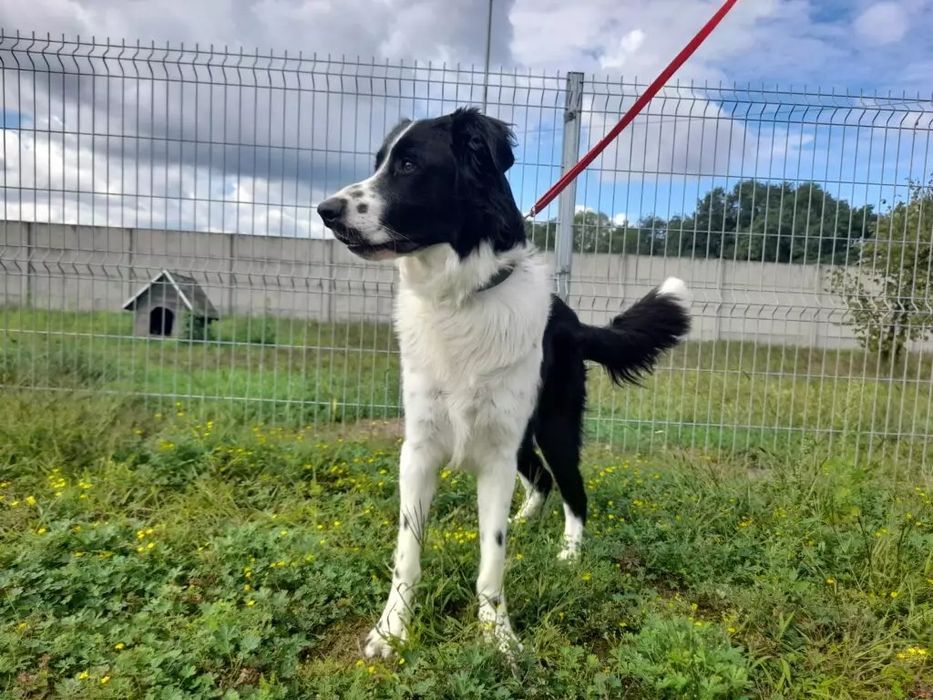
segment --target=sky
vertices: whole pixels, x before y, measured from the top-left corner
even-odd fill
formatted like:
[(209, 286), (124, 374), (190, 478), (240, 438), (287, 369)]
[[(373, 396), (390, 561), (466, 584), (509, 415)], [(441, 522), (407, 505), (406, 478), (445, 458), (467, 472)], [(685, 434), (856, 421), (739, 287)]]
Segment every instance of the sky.
[[(422, 116), (483, 99), (481, 66), (484, 60), (488, 4), (481, 0), (163, 0), (0, 0), (1, 59), (16, 32), (105, 41), (222, 49), (322, 59), (297, 77), (292, 92), (238, 84), (225, 93), (215, 71), (208, 83), (191, 80), (182, 87), (157, 80), (93, 79), (15, 70), (4, 60), (0, 129), (3, 133), (3, 205), (7, 217), (44, 220), (321, 235), (312, 205), (330, 190), (364, 175), (383, 134), (402, 116)], [(901, 195), (908, 178), (927, 178), (931, 172), (929, 134), (933, 80), (933, 0), (743, 0), (676, 76), (676, 81), (576, 185), (576, 205), (600, 209), (618, 221), (690, 211), (703, 191), (749, 176), (776, 179), (815, 179), (851, 201), (884, 203)], [(564, 76), (569, 70), (586, 73), (581, 136), (583, 149), (603, 135), (633, 99), (713, 12), (719, 0), (494, 0), (491, 45), (493, 69), (487, 111), (515, 123), (519, 163), (510, 175), (518, 201), (525, 209), (559, 172)], [(408, 67), (377, 72), (373, 60)], [(828, 96), (812, 100), (797, 94), (818, 89)], [(753, 93), (731, 91), (735, 83), (753, 85)], [(275, 79), (293, 81), (284, 69)]]

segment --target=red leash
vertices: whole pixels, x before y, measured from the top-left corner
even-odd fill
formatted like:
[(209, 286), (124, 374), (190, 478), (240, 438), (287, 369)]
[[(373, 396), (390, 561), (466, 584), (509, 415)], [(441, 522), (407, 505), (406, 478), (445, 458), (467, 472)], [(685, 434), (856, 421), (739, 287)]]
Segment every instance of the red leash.
[(645, 107), (668, 80), (697, 49), (739, 0), (726, 0), (721, 7), (649, 86), (613, 128), (550, 188), (533, 206), (526, 217), (531, 218), (545, 207), (598, 156)]

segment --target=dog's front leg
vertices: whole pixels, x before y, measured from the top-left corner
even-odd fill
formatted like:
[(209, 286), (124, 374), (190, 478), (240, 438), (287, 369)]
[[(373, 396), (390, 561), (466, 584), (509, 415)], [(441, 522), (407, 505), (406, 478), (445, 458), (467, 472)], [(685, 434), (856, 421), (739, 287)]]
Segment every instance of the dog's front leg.
[(488, 638), (494, 637), (502, 651), (508, 654), (521, 647), (512, 629), (507, 610), (504, 589), (504, 572), (508, 518), (517, 472), (514, 452), (487, 461), (477, 474), (477, 483), (480, 547), (480, 565), (477, 581), (477, 590), (479, 609), (479, 619)]
[(402, 447), (400, 462), (400, 517), (391, 588), (384, 610), (377, 624), (369, 633), (364, 650), (365, 657), (388, 657), (392, 652), (391, 643), (393, 639), (404, 641), (407, 637), (407, 628), (411, 615), (414, 587), (420, 579), (421, 571), (420, 561), (429, 509), (437, 486), (437, 476), (441, 454), (427, 444), (406, 440)]

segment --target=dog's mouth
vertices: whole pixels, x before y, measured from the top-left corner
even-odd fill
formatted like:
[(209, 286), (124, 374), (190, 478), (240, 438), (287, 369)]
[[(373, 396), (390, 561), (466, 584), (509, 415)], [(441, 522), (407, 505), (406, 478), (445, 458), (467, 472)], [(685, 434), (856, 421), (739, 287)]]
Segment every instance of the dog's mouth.
[(353, 254), (367, 260), (388, 260), (411, 252), (416, 248), (410, 241), (402, 240), (392, 240), (379, 244), (370, 244), (358, 230), (342, 226), (332, 225), (328, 226), (340, 242)]
[(346, 244), (347, 249), (352, 253), (357, 256), (367, 260), (387, 260), (397, 257), (400, 253), (391, 242), (380, 245), (358, 244)]

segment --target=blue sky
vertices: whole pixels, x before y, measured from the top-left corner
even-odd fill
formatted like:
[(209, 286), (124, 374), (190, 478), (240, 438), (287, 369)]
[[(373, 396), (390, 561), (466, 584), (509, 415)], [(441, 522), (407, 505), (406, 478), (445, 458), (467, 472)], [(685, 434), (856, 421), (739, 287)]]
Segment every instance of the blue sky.
[[(664, 217), (692, 210), (696, 197), (715, 185), (729, 186), (742, 177), (817, 179), (835, 194), (858, 203), (890, 201), (906, 192), (907, 178), (925, 179), (933, 169), (928, 133), (933, 85), (933, 0), (743, 0), (676, 77), (681, 86), (676, 96), (655, 104), (578, 183), (577, 202), (629, 221), (654, 212)], [(469, 64), (481, 64), (485, 50), (486, 2), (482, 0), (220, 0), (127, 3), (123, 0), (33, 0), (0, 4), (0, 24), (4, 31), (163, 42), (311, 53)], [(647, 83), (711, 14), (720, 1), (702, 0), (495, 0), (492, 45), (493, 65), (551, 76), (579, 69), (599, 94), (585, 105), (582, 150), (601, 136), (637, 94), (632, 82)], [(14, 95), (8, 79), (2, 107), (6, 174), (11, 183), (35, 162), (37, 181), (41, 162), (84, 168), (101, 145), (76, 138), (57, 142), (48, 135), (71, 128), (55, 122), (57, 108), (38, 102), (30, 113), (28, 92)], [(525, 210), (558, 174), (560, 109), (499, 104), (494, 93), (489, 112), (517, 122), (519, 164), (511, 175), (519, 202)], [(370, 159), (347, 152), (375, 150), (387, 112), (405, 113), (409, 106), (398, 100), (377, 116), (372, 133), (354, 132), (352, 142), (311, 126), (307, 142), (344, 156), (336, 168), (295, 163), (295, 174), (310, 181), (295, 185), (293, 230), (316, 226), (308, 203), (345, 180), (365, 173)], [(289, 228), (268, 205), (259, 214), (255, 202), (287, 187), (249, 172), (230, 172), (211, 178), (210, 190), (251, 203), (250, 218), (262, 217), (259, 228)], [(735, 84), (825, 91), (824, 97), (746, 93), (738, 96), (698, 88)], [(177, 168), (177, 190), (207, 176), (165, 146), (166, 183)], [(95, 192), (124, 204), (135, 196), (101, 173), (89, 173)], [(832, 94), (907, 95), (907, 101), (893, 105), (855, 97), (833, 98)], [(777, 102), (809, 104), (811, 112), (766, 112)], [(920, 120), (921, 130), (876, 128), (895, 119)], [(873, 129), (854, 119), (839, 118), (839, 109), (861, 109)], [(476, 103), (479, 95), (475, 84), (456, 98)], [(177, 225), (184, 226), (186, 205), (175, 202)], [(189, 206), (198, 228), (207, 214)], [(161, 120), (186, 119), (168, 112)], [(762, 115), (741, 118), (748, 108)]]

